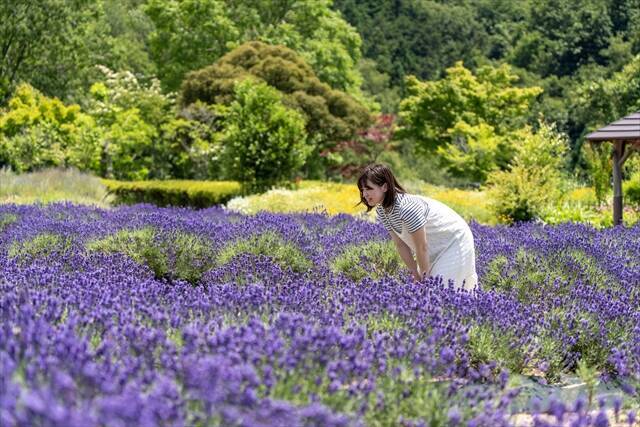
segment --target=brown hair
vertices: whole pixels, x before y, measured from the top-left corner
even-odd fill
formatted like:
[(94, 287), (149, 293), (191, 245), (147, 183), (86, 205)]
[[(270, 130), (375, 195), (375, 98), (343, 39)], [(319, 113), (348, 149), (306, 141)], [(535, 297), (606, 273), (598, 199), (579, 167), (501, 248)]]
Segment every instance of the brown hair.
[(390, 207), (394, 203), (397, 193), (406, 193), (405, 189), (401, 186), (389, 168), (382, 164), (373, 164), (366, 166), (358, 179), (357, 185), (360, 191), (360, 202), (356, 206), (363, 203), (367, 208), (367, 213), (374, 208), (369, 205), (363, 195), (363, 189), (366, 185), (368, 180), (379, 186), (387, 184), (387, 190), (382, 205), (386, 208)]

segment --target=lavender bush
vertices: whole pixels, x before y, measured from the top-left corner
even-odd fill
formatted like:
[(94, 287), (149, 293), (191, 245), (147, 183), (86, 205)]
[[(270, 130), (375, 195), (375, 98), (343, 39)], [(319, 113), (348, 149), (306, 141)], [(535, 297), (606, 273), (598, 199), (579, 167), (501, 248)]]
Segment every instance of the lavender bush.
[[(196, 211), (139, 205), (108, 210), (60, 203), (47, 206), (0, 205), (0, 420), (3, 426), (59, 425), (70, 426), (182, 425), (283, 426), (416, 426), (601, 425), (634, 425), (640, 381), (640, 225), (599, 231), (584, 225), (489, 227), (473, 224), (481, 288), (473, 293), (453, 290), (436, 277), (415, 284), (384, 247), (389, 241), (383, 227), (345, 215), (261, 213), (250, 217), (214, 208)], [(617, 385), (623, 393), (605, 398), (589, 392), (569, 402), (552, 396), (531, 399), (518, 384), (518, 378), (534, 377), (552, 384), (567, 375), (579, 376), (594, 389), (596, 382)], [(394, 269), (380, 270), (375, 253)], [(345, 265), (345, 259), (355, 263), (351, 272)]]

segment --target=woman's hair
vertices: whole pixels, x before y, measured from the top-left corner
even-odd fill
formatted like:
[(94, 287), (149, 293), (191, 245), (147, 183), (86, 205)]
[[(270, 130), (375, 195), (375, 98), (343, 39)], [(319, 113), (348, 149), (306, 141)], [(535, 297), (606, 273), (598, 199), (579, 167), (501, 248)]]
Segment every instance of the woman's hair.
[(360, 202), (356, 206), (363, 203), (367, 208), (367, 213), (374, 208), (369, 205), (363, 195), (363, 189), (366, 185), (368, 180), (379, 186), (381, 186), (386, 183), (387, 185), (387, 190), (382, 205), (387, 208), (393, 205), (397, 193), (406, 193), (405, 189), (401, 186), (389, 168), (382, 164), (373, 164), (366, 166), (358, 179), (357, 185), (360, 191)]

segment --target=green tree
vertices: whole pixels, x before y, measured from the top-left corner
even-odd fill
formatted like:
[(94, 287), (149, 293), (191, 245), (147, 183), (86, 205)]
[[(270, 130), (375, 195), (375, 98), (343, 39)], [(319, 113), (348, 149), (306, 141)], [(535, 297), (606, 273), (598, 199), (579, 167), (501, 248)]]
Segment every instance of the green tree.
[(432, 79), (440, 77), (445, 68), (460, 60), (471, 65), (486, 49), (487, 35), (476, 17), (475, 10), (464, 2), (444, 2), (424, 0), (398, 0), (390, 1), (368, 0), (335, 0), (335, 7), (342, 12), (347, 21), (356, 27), (362, 36), (363, 42), (362, 49), (365, 57), (376, 61), (379, 71), (390, 76), (392, 87), (403, 87), (405, 75), (414, 75), (421, 79)]
[(506, 64), (496, 68), (489, 66), (480, 67), (475, 75), (458, 61), (455, 66), (448, 69), (446, 77), (441, 80), (422, 82), (412, 76), (407, 78), (407, 91), (409, 96), (401, 102), (400, 109), (401, 125), (400, 136), (415, 140), (418, 151), (429, 156), (437, 152), (451, 172), (475, 181), (482, 181), (492, 169), (507, 167), (513, 150), (510, 135), (524, 125), (526, 114), (531, 103), (541, 92), (539, 87), (519, 88), (514, 86), (517, 78)]
[(334, 89), (319, 80), (310, 66), (295, 52), (283, 46), (273, 46), (258, 42), (248, 42), (228, 53), (211, 66), (188, 74), (182, 86), (181, 103), (186, 106), (198, 100), (210, 104), (228, 105), (234, 97), (234, 89), (236, 82), (247, 77), (252, 77), (263, 81), (283, 94), (283, 104), (304, 114), (306, 122), (306, 131), (314, 148), (314, 152), (307, 163), (307, 177), (321, 177), (326, 165), (319, 155), (321, 151), (334, 147), (338, 142), (353, 138), (358, 131), (367, 127), (372, 119), (367, 109), (352, 97), (345, 93)]
[(335, 89), (345, 91), (360, 97), (361, 78), (356, 65), (360, 57), (361, 40), (359, 34), (331, 8), (331, 0), (168, 0), (150, 0), (145, 9), (156, 26), (151, 38), (151, 52), (159, 68), (159, 75), (165, 87), (175, 91), (186, 73), (212, 63), (224, 54), (246, 41), (257, 40), (272, 44), (282, 44), (300, 53), (311, 66), (321, 80)]
[(0, 167), (8, 166), (17, 172), (26, 172), (45, 167), (58, 166), (72, 166), (85, 170), (97, 170), (99, 164), (100, 154), (99, 144), (101, 133), (92, 117), (81, 112), (79, 105), (66, 105), (56, 98), (48, 98), (28, 84), (21, 84), (17, 88), (8, 103), (8, 108), (4, 111), (0, 111)]
[(78, 44), (74, 32), (90, 18), (86, 13), (90, 2), (86, 0), (44, 0), (40, 1), (18, 0), (0, 2), (0, 21), (2, 25), (0, 29), (0, 103), (8, 97), (14, 85), (21, 81), (27, 81), (47, 94), (62, 97), (68, 85), (67, 81), (69, 77), (68, 70), (73, 65)]
[(109, 178), (126, 179), (165, 178), (158, 173), (164, 169), (159, 162), (163, 146), (160, 140), (162, 126), (173, 118), (175, 102), (171, 94), (166, 95), (161, 92), (159, 80), (153, 80), (149, 86), (141, 84), (131, 72), (115, 72), (105, 67), (99, 67), (105, 76), (104, 81), (93, 84), (91, 88), (92, 99), (87, 106), (89, 112), (104, 130), (100, 171), (101, 175)]
[(152, 58), (158, 67), (158, 76), (167, 90), (177, 90), (186, 72), (200, 68), (211, 63), (228, 51), (230, 46), (240, 38), (240, 31), (226, 13), (225, 1), (221, 0), (150, 0), (146, 3), (145, 11), (155, 25), (149, 41)]
[(593, 62), (601, 64), (606, 63), (601, 51), (606, 48), (612, 35), (612, 23), (605, 2), (598, 0), (582, 0), (578, 1), (560, 0), (543, 0), (535, 3), (531, 10), (531, 15), (526, 33), (518, 40), (509, 58), (511, 63), (534, 72), (543, 77), (551, 75), (561, 76), (573, 74), (580, 66)]
[(197, 102), (181, 111), (177, 117), (162, 125), (161, 147), (158, 154), (159, 164), (165, 169), (160, 172), (155, 170), (155, 173), (176, 178), (206, 180), (216, 180), (220, 178), (221, 171), (220, 169), (221, 141), (223, 133), (227, 107), (220, 105), (207, 105), (203, 103)]
[(247, 192), (264, 190), (274, 185), (286, 182), (292, 179), (302, 166), (311, 149), (307, 142), (303, 115), (284, 106), (279, 92), (266, 84), (252, 79), (247, 79), (237, 84), (235, 90), (235, 99), (230, 105), (223, 145), (223, 157), (225, 161), (227, 177), (241, 182)]

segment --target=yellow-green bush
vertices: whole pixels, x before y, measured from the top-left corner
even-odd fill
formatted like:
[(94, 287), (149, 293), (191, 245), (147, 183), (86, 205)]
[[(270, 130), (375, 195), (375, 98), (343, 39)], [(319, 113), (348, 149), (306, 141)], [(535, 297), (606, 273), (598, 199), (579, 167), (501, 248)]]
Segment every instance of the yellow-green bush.
[(640, 171), (631, 176), (631, 179), (623, 183), (623, 187), (624, 199), (631, 205), (636, 206), (640, 208)]
[(128, 182), (105, 179), (101, 181), (107, 186), (109, 193), (115, 196), (115, 204), (151, 203), (160, 206), (186, 206), (198, 208), (202, 208), (218, 204), (224, 204), (232, 198), (240, 194), (241, 188), (239, 183), (231, 181), (200, 181), (178, 180), (154, 181), (132, 181)]

